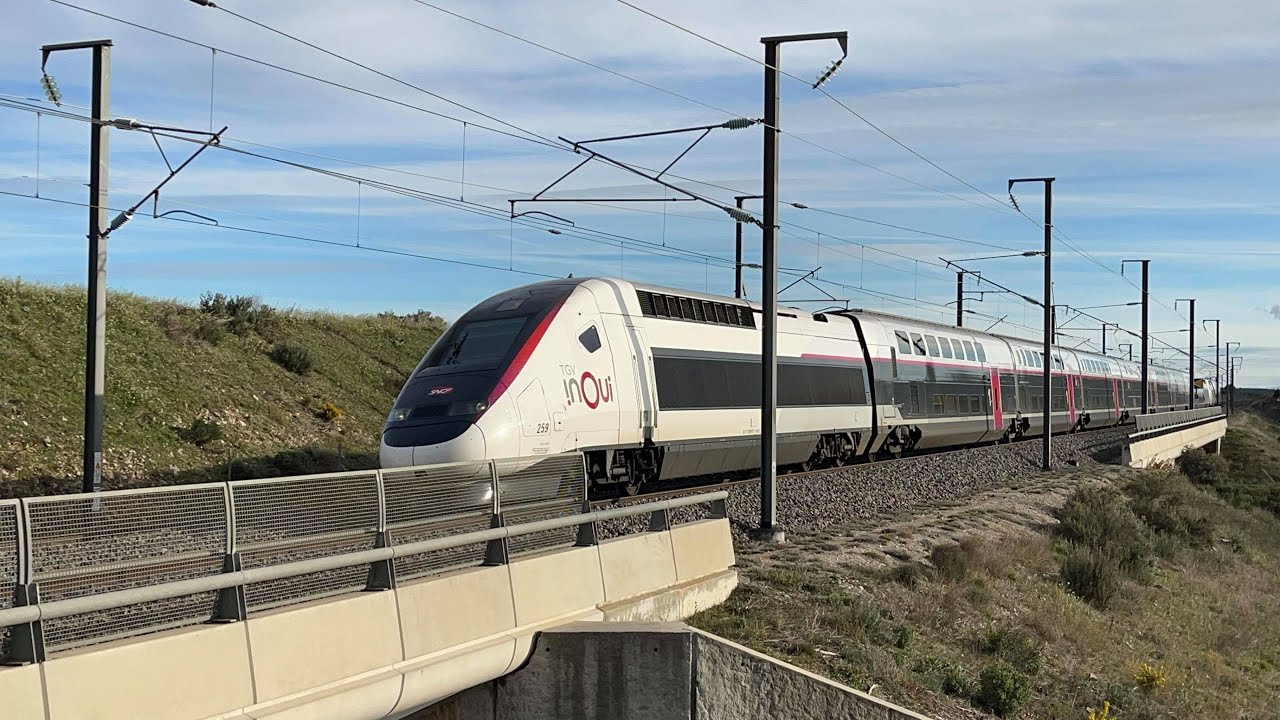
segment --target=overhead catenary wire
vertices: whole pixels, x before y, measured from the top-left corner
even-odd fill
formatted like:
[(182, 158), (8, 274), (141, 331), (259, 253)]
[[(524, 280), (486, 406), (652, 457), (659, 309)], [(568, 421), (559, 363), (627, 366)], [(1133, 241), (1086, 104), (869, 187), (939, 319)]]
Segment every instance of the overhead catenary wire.
[[(409, 109), (425, 113), (461, 124), (465, 123), (497, 134), (566, 152), (572, 152), (571, 148), (559, 143), (550, 142), (477, 123), (358, 88), (348, 84), (335, 81), (189, 38), (142, 24), (76, 5), (65, 0), (49, 0), (56, 4), (181, 42), (206, 49), (249, 62)], [(739, 195), (746, 194), (741, 190), (668, 172), (670, 177)], [(902, 230), (941, 238), (941, 234), (900, 226), (895, 227)], [(904, 178), (898, 178), (934, 192), (949, 194)], [(962, 238), (949, 237), (957, 241), (984, 246), (989, 244)], [(849, 216), (850, 219), (890, 226), (885, 223)], [(798, 140), (820, 147), (808, 140), (792, 135)], [(862, 161), (850, 157), (849, 159), (865, 165)], [(722, 112), (733, 115), (730, 111), (716, 108)], [(967, 199), (951, 196), (966, 202), (972, 202)], [(873, 166), (868, 167), (893, 175)], [(837, 154), (841, 153), (825, 148), (821, 148)], [(810, 229), (792, 224), (801, 229)], [(531, 131), (526, 131), (540, 138)], [(653, 169), (636, 166), (648, 170)]]

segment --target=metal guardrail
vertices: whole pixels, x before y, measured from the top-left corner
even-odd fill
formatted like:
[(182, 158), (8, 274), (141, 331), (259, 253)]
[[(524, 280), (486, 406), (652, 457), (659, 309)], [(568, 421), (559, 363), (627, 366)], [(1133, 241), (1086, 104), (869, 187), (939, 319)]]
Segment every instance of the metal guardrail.
[(0, 661), (41, 662), (51, 653), (125, 637), (205, 622), (242, 620), (259, 611), (351, 591), (393, 588), (397, 582), (461, 567), (507, 563), (512, 556), (570, 545), (596, 543), (595, 523), (615, 517), (656, 513), (650, 525), (664, 528), (669, 508), (713, 502), (722, 516), (724, 492), (592, 512), (586, 503), (586, 478), (581, 455), (567, 454), (492, 461), (105, 492), (96, 494), (32, 498), (0, 502), (0, 587), (14, 587), (12, 597), (0, 590)]
[(1224, 414), (1221, 406), (1207, 406), (1186, 410), (1180, 410), (1146, 414), (1136, 416), (1135, 427), (1135, 434), (1193, 422), (1218, 416)]

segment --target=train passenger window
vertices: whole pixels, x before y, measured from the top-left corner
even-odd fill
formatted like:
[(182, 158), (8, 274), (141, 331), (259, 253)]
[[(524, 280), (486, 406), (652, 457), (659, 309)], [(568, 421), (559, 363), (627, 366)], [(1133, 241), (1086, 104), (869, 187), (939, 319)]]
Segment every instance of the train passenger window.
[(957, 411), (957, 395), (946, 395), (944, 398), (944, 410), (945, 414), (955, 414)]
[(898, 346), (898, 351), (907, 355), (912, 354), (911, 345), (906, 332), (899, 330), (895, 330), (895, 334)]
[(976, 356), (971, 341), (963, 341), (966, 359), (972, 361), (976, 361)]
[(932, 415), (937, 416), (942, 415), (944, 411), (943, 396), (940, 394), (934, 394), (932, 397)]
[(983, 413), (982, 401), (980, 396), (974, 395), (970, 395), (970, 412), (976, 414)]
[(911, 338), (912, 346), (916, 355), (923, 356), (927, 354), (923, 338), (921, 334), (917, 333), (911, 333)]
[(978, 360), (978, 361), (986, 363), (987, 359), (984, 348), (981, 343), (975, 341), (974, 344)]
[(593, 353), (600, 349), (601, 343), (599, 335), (596, 326), (592, 325), (578, 336), (578, 340), (589, 353)]
[(935, 357), (939, 357), (939, 351), (937, 339), (933, 336), (929, 335), (925, 335), (925, 339), (927, 344), (929, 356)]
[(961, 341), (953, 339), (951, 342), (953, 346), (955, 357), (957, 359), (964, 359), (964, 354), (963, 347)]
[(950, 341), (946, 338), (939, 338), (939, 343), (942, 356), (949, 359), (953, 357), (952, 349)]

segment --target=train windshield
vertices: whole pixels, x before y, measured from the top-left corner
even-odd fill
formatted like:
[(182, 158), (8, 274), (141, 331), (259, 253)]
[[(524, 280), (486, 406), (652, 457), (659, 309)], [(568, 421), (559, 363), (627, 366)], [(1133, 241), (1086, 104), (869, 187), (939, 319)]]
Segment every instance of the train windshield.
[(452, 328), (444, 341), (436, 344), (418, 369), (418, 373), (430, 368), (439, 368), (446, 371), (463, 370), (491, 370), (499, 367), (507, 356), (530, 316), (517, 316), (505, 318), (464, 322)]

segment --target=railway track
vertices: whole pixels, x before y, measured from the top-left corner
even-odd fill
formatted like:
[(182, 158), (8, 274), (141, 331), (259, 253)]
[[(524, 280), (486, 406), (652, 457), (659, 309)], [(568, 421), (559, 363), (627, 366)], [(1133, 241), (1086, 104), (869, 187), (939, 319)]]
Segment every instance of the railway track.
[[(633, 502), (644, 502), (682, 496), (693, 493), (726, 490), (743, 485), (759, 483), (760, 476), (726, 479), (709, 475), (698, 478), (667, 483), (633, 495), (627, 495), (620, 490), (591, 497), (591, 505), (596, 508)], [(779, 471), (778, 478), (796, 479), (863, 467), (891, 467), (905, 462), (926, 458), (936, 459), (969, 454), (976, 450), (1002, 446), (1007, 447), (1040, 442), (1041, 436), (1037, 435), (1006, 443), (984, 443), (958, 448), (921, 451), (891, 459), (827, 467), (813, 470)], [(1084, 429), (1069, 434), (1080, 435), (1110, 431), (1123, 427), (1123, 424)]]

